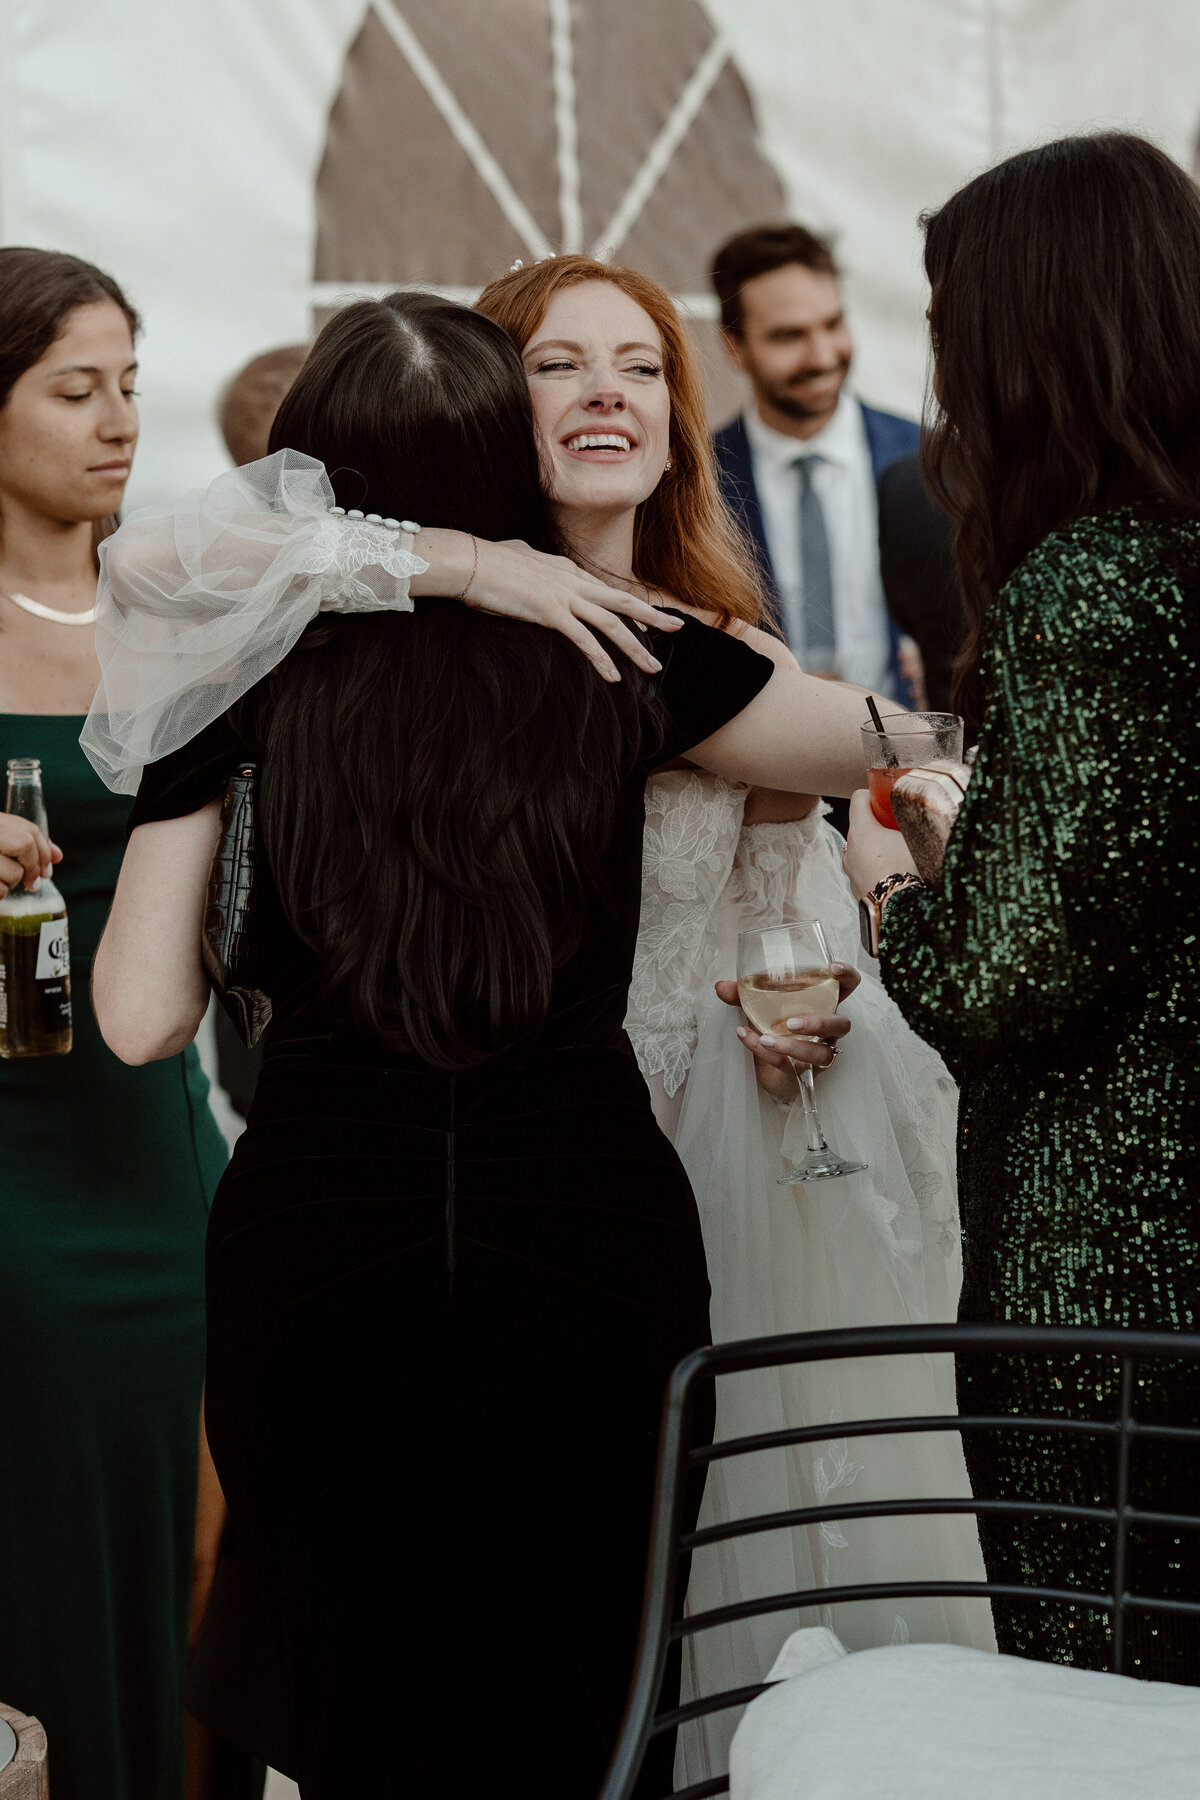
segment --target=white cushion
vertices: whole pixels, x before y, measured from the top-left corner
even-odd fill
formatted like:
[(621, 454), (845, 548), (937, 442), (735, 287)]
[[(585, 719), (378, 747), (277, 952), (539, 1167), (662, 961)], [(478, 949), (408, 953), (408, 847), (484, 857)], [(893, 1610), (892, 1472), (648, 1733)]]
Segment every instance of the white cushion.
[(730, 1800), (1162, 1800), (1196, 1800), (1200, 1793), (1200, 1689), (1143, 1681), (947, 1645), (909, 1644), (848, 1654), (831, 1632), (813, 1628), (792, 1633), (771, 1672), (779, 1684), (750, 1704), (732, 1745)]

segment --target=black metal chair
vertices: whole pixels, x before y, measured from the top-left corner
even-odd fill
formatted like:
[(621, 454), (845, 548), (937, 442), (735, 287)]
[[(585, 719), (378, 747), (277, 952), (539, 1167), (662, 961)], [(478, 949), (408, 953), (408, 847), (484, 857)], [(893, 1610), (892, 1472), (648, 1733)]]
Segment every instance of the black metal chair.
[[(665, 1401), (641, 1640), (622, 1730), (599, 1800), (631, 1800), (650, 1739), (698, 1717), (745, 1705), (771, 1684), (763, 1683), (701, 1698), (665, 1711), (657, 1711), (669, 1648), (692, 1633), (755, 1616), (860, 1600), (940, 1596), (990, 1596), (1019, 1602), (1047, 1600), (1085, 1605), (1112, 1616), (1112, 1670), (1123, 1673), (1127, 1650), (1126, 1615), (1133, 1610), (1200, 1616), (1200, 1602), (1129, 1592), (1127, 1581), (1129, 1530), (1136, 1525), (1200, 1529), (1200, 1492), (1195, 1516), (1138, 1510), (1130, 1499), (1131, 1456), (1135, 1440), (1200, 1446), (1200, 1427), (1141, 1422), (1134, 1416), (1135, 1370), (1147, 1361), (1200, 1365), (1200, 1336), (1163, 1332), (1010, 1326), (947, 1325), (936, 1327), (890, 1327), (780, 1336), (705, 1348), (682, 1361), (672, 1375)], [(1113, 1503), (1095, 1506), (1032, 1502), (1016, 1497), (897, 1500), (816, 1505), (768, 1514), (689, 1532), (682, 1531), (687, 1477), (718, 1459), (827, 1439), (831, 1428), (826, 1422), (689, 1449), (696, 1390), (717, 1376), (809, 1362), (914, 1353), (1037, 1356), (1093, 1354), (1110, 1358), (1120, 1367), (1116, 1416), (969, 1414), (838, 1421), (838, 1435), (847, 1439), (940, 1431), (1013, 1431), (1116, 1440)], [(683, 1618), (679, 1560), (707, 1544), (763, 1531), (853, 1519), (963, 1513), (1084, 1520), (1112, 1528), (1109, 1591), (957, 1581), (906, 1581), (810, 1589), (758, 1598)], [(680, 1789), (673, 1800), (700, 1800), (729, 1791), (727, 1775)]]

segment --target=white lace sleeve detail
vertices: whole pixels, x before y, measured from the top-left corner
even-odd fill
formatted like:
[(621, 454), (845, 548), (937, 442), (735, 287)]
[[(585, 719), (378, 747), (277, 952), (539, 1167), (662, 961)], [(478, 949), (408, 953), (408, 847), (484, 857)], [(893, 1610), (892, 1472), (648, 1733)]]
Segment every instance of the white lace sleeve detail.
[[(300, 561), (297, 573), (324, 577), (317, 585), (320, 611), (339, 613), (375, 611), (413, 611), (413, 604), (407, 589), (412, 576), (424, 571), (428, 565), (412, 552), (413, 534), (346, 518), (329, 516), (319, 521)], [(393, 580), (389, 591), (380, 592), (356, 578), (365, 569), (377, 570)]]
[(708, 924), (731, 867), (747, 789), (694, 771), (671, 771), (653, 778), (647, 786), (641, 919), (625, 1026), (645, 1077), (661, 1075), (667, 1096), (676, 1095), (686, 1079), (696, 1044), (699, 996), (709, 979), (713, 951)]
[(858, 930), (857, 904), (840, 866), (840, 839), (824, 821), (824, 804), (800, 820), (747, 824), (741, 832), (726, 904), (736, 912), (739, 931), (796, 918), (819, 918), (825, 927), (834, 956), (852, 963), (857, 962)]

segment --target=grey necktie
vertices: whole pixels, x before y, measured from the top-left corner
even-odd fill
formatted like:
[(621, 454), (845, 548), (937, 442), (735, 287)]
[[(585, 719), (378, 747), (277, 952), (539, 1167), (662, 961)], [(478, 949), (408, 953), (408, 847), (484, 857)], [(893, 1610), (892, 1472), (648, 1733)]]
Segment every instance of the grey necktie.
[(830, 672), (838, 666), (829, 545), (823, 508), (813, 480), (816, 466), (824, 460), (816, 455), (805, 455), (796, 462), (799, 487), (800, 564), (802, 603), (802, 644), (796, 647), (798, 658), (806, 670), (816, 673)]

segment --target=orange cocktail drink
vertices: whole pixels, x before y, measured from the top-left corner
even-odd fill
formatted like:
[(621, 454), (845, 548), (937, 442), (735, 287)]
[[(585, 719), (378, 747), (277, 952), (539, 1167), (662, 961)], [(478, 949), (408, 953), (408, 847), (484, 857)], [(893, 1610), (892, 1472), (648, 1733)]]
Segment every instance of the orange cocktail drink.
[(872, 813), (878, 823), (894, 830), (898, 829), (891, 804), (891, 793), (894, 783), (901, 776), (910, 772), (907, 768), (873, 768), (868, 769), (868, 786)]
[(891, 829), (897, 829), (890, 795), (896, 780), (914, 768), (940, 761), (961, 762), (963, 746), (963, 720), (956, 715), (940, 713), (894, 713), (881, 716), (882, 733), (871, 720), (862, 726), (861, 733), (867, 769), (871, 809), (877, 822)]

